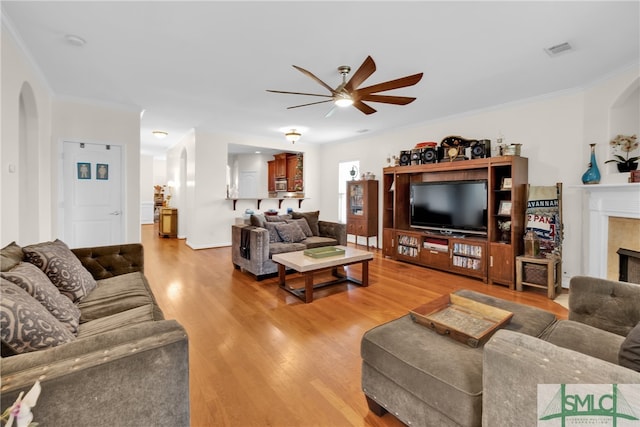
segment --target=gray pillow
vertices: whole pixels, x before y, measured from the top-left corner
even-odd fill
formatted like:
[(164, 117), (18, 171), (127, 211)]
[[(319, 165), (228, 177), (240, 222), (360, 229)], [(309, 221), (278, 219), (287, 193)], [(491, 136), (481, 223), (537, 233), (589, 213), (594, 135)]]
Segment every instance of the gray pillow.
[(264, 228), (264, 225), (266, 221), (264, 215), (260, 214), (251, 214), (250, 217), (250, 224), (253, 226), (260, 227)]
[(307, 238), (297, 223), (279, 223), (275, 227), (282, 240), (287, 243), (299, 242)]
[(269, 232), (269, 242), (272, 243), (282, 242), (282, 239), (278, 233), (276, 229), (276, 225), (281, 224), (286, 224), (283, 222), (265, 222), (264, 224), (264, 228), (266, 228)]
[(27, 262), (22, 262), (9, 271), (0, 273), (1, 277), (17, 285), (33, 297), (40, 303), (73, 334), (77, 335), (78, 328), (80, 317), (80, 309), (75, 305), (66, 297), (62, 295), (56, 287), (49, 279), (39, 268), (32, 264)]
[(619, 365), (640, 372), (640, 321), (629, 333), (621, 345), (618, 356), (619, 358)]
[(25, 353), (48, 348), (73, 341), (76, 337), (66, 328), (41, 304), (25, 291), (13, 283), (0, 278), (0, 291), (2, 295), (0, 302), (0, 337), (3, 343), (16, 353)]
[(292, 214), (293, 219), (298, 219), (302, 218), (306, 219), (309, 226), (314, 236), (318, 236), (319, 234), (318, 219), (319, 221), (319, 211), (307, 212), (297, 212), (293, 211)]
[(21, 247), (14, 242), (13, 242), (3, 248), (0, 252), (0, 271), (7, 271), (11, 269), (21, 262), (24, 255)]
[(313, 234), (310, 228), (306, 219), (305, 218), (302, 218), (298, 219), (294, 219), (286, 220), (287, 223), (296, 223), (300, 228), (302, 230), (306, 237), (310, 237), (314, 235)]
[(56, 240), (53, 242), (46, 242), (28, 246), (23, 248), (25, 256), (25, 260), (39, 267), (49, 278), (62, 294), (69, 298), (74, 303), (79, 301), (96, 287), (96, 282), (92, 275), (86, 270), (79, 260), (71, 251), (63, 241)]
[(264, 215), (266, 222), (286, 222), (286, 220), (288, 220), (292, 219), (291, 215)]

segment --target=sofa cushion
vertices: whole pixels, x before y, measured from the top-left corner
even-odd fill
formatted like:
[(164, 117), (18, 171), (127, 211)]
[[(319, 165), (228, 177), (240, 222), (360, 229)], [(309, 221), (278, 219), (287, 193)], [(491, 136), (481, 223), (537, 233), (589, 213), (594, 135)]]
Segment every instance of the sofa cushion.
[(313, 234), (310, 228), (306, 219), (305, 218), (302, 218), (298, 219), (294, 219), (286, 220), (287, 223), (296, 223), (300, 228), (302, 230), (306, 237), (310, 237), (314, 235)]
[(329, 246), (333, 246), (338, 245), (338, 241), (335, 239), (327, 237), (313, 236), (312, 237), (308, 237), (301, 242), (309, 249), (320, 247)]
[(78, 306), (81, 312), (80, 322), (83, 323), (126, 311), (137, 307), (149, 305), (154, 306), (154, 320), (160, 320), (164, 318), (162, 312), (156, 302), (152, 292), (144, 275), (140, 272), (135, 272), (97, 281), (97, 286), (90, 294), (79, 302)]
[(291, 243), (300, 242), (306, 238), (305, 234), (303, 232), (298, 224), (294, 223), (277, 223), (275, 227), (279, 235), (283, 242), (287, 243)]
[(10, 270), (23, 260), (24, 254), (21, 247), (14, 242), (13, 242), (3, 248), (0, 252), (0, 271), (4, 272)]
[(16, 353), (25, 353), (52, 347), (70, 342), (75, 339), (74, 335), (62, 324), (41, 304), (21, 288), (5, 279), (0, 278), (0, 291), (2, 295), (0, 302), (0, 335), (3, 344), (7, 346)]
[(613, 363), (618, 365), (618, 352), (622, 343), (625, 339), (618, 335), (578, 322), (567, 320), (562, 320), (557, 322), (549, 331), (542, 336), (542, 339), (561, 347), (575, 351)]
[(618, 360), (619, 365), (623, 366), (636, 371), (640, 372), (640, 323), (638, 323), (631, 331), (625, 339), (619, 349)]
[(282, 222), (283, 223), (277, 222), (265, 222), (263, 227), (269, 231), (269, 242), (272, 243), (281, 242), (283, 241), (278, 232), (277, 233), (276, 225), (281, 224), (285, 224)]
[(319, 234), (318, 222), (319, 218), (319, 211), (305, 212), (297, 212), (295, 210), (292, 214), (292, 219), (300, 219), (302, 218), (306, 219), (309, 226), (314, 236), (318, 236)]
[(133, 325), (146, 322), (154, 321), (154, 308), (152, 304), (148, 304), (143, 306), (138, 307), (87, 322), (80, 325), (77, 338), (81, 339), (111, 331), (120, 329)]
[(61, 293), (71, 299), (74, 303), (80, 300), (93, 290), (96, 286), (96, 281), (91, 275), (82, 265), (78, 259), (71, 251), (65, 243), (59, 240), (51, 242), (46, 242), (28, 246), (23, 248), (26, 261), (30, 262), (40, 268), (49, 278), (53, 284), (57, 286)]
[(302, 243), (289, 243), (279, 242), (277, 243), (271, 243), (269, 246), (269, 255), (270, 257), (275, 254), (292, 252), (304, 250), (308, 248)]
[(262, 214), (251, 214), (250, 217), (250, 225), (264, 228), (264, 225), (266, 221), (265, 216)]
[(285, 222), (292, 219), (291, 215), (286, 214), (284, 215), (265, 215), (264, 217), (267, 223), (268, 222)]
[(24, 290), (33, 297), (40, 303), (73, 334), (77, 333), (80, 316), (80, 310), (66, 297), (62, 295), (49, 279), (39, 268), (32, 264), (27, 262), (21, 262), (9, 271), (0, 273), (1, 277), (15, 284)]

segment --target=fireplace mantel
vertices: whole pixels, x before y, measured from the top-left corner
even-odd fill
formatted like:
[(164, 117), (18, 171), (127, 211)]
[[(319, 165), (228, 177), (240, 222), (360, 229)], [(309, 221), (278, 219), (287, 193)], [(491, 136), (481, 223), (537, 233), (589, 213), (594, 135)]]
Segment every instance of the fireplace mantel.
[(616, 217), (640, 219), (640, 183), (627, 183), (625, 184), (606, 184), (584, 185), (579, 187), (588, 193), (589, 224), (588, 248), (588, 257), (587, 274), (594, 277), (606, 278), (607, 274), (608, 217)]

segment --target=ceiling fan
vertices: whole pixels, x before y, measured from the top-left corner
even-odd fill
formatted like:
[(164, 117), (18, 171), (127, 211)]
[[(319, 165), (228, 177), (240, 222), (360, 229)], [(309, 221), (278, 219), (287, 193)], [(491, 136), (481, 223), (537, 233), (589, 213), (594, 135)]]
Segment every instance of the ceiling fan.
[(322, 94), (269, 90), (267, 92), (323, 97), (331, 99), (287, 107), (290, 109), (313, 105), (330, 102), (334, 102), (338, 106), (347, 106), (352, 105), (365, 114), (369, 115), (377, 111), (365, 102), (375, 102), (399, 105), (406, 105), (417, 99), (413, 97), (382, 95), (377, 93), (414, 85), (421, 80), (423, 73), (411, 75), (362, 88), (357, 88), (376, 71), (376, 64), (369, 55), (348, 81), (346, 79), (351, 70), (350, 66), (341, 66), (337, 68), (342, 77), (342, 83), (334, 89), (307, 70), (295, 65), (292, 66), (328, 90), (330, 94)]

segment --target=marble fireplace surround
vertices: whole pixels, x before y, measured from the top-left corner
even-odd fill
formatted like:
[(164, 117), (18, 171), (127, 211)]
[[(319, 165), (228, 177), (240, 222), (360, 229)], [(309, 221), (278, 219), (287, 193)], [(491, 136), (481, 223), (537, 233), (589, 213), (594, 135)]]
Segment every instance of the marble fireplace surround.
[(609, 217), (640, 219), (640, 183), (626, 183), (624, 184), (606, 184), (586, 185), (582, 187), (587, 193), (589, 216), (588, 238), (586, 240), (588, 244), (588, 250), (586, 274), (592, 276), (603, 278), (607, 278), (607, 258), (609, 227)]

